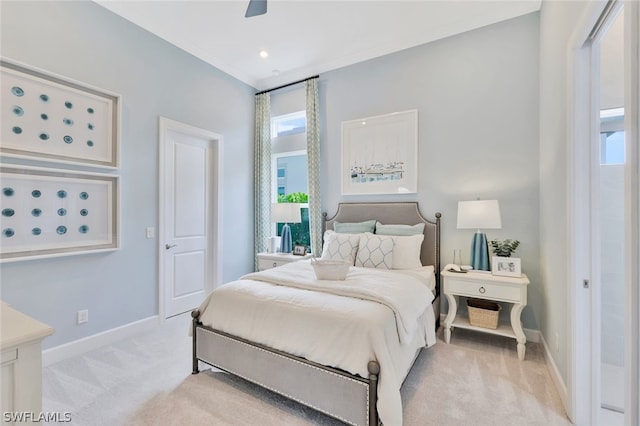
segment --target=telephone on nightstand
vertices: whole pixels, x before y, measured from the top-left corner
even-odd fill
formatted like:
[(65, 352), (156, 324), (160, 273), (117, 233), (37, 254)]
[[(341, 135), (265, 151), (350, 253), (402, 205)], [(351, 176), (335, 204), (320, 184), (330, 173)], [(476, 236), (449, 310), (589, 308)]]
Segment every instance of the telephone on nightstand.
[(444, 269), (451, 272), (461, 273), (465, 273), (468, 271), (461, 269), (461, 267), (455, 264), (447, 264)]

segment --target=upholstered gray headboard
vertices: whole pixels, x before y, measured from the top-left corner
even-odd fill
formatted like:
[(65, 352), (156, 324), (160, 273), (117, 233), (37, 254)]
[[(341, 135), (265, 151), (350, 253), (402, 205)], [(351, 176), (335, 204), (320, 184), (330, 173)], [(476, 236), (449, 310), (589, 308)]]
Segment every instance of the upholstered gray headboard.
[[(399, 224), (414, 225), (420, 223), (425, 223), (424, 233), (425, 237), (421, 249), (421, 261), (423, 265), (433, 265), (435, 269), (436, 283), (436, 295), (437, 305), (439, 309), (440, 279), (440, 213), (436, 213), (433, 221), (427, 219), (420, 213), (417, 202), (383, 202), (379, 203), (340, 203), (334, 216), (330, 218), (324, 212), (323, 230), (332, 230), (335, 221), (343, 223), (352, 222), (360, 222), (374, 219), (384, 224)], [(440, 318), (438, 308), (436, 320)]]

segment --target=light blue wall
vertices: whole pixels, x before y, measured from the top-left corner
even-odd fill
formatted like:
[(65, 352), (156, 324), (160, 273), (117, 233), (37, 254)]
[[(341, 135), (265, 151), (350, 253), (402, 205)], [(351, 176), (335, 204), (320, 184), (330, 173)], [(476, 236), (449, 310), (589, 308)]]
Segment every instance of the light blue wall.
[[(145, 239), (145, 227), (158, 227), (158, 117), (163, 116), (218, 133), (224, 136), (222, 181), (224, 186), (222, 200), (224, 281), (231, 280), (253, 268), (253, 146), (254, 89), (182, 51), (92, 2), (2, 2), (1, 22), (1, 51), (3, 56), (117, 93), (122, 94), (122, 165), (118, 173), (121, 177), (121, 227), (122, 249), (114, 253), (73, 256), (47, 260), (18, 262), (1, 265), (1, 298), (18, 309), (54, 327), (57, 332), (43, 343), (45, 347), (55, 346), (158, 314), (157, 239)], [(75, 325), (76, 310), (88, 309), (90, 321), (82, 326)]]
[[(488, 238), (518, 238), (522, 243), (516, 252), (532, 282), (529, 291), (529, 305), (523, 313), (525, 327), (537, 329), (541, 302), (539, 281), (538, 80), (539, 75), (538, 14), (532, 14), (323, 74), (320, 79), (322, 138), (323, 210), (334, 213), (339, 201), (378, 201), (417, 200), (429, 218), (437, 211), (443, 212), (443, 262), (450, 262), (454, 248), (461, 248), (468, 260), (471, 231), (455, 229), (457, 201), (479, 198), (500, 200), (504, 229), (488, 232)], [(233, 279), (252, 267), (253, 192), (252, 167), (253, 91), (254, 90), (92, 3), (76, 2), (2, 3), (2, 55), (123, 94), (122, 219), (123, 249), (117, 252), (2, 265), (2, 298), (24, 312), (54, 326), (58, 332), (44, 342), (47, 348), (157, 314), (156, 240), (144, 239), (144, 227), (157, 225), (157, 119), (159, 114), (224, 135), (223, 206), (225, 256), (224, 282)], [(401, 196), (345, 197), (340, 194), (341, 121), (410, 109), (419, 110), (419, 194)], [(76, 327), (75, 311), (90, 309), (90, 323)], [(246, 217), (233, 214), (238, 211), (247, 211)]]
[[(437, 211), (442, 212), (442, 259), (444, 263), (452, 262), (454, 248), (461, 248), (463, 260), (468, 262), (472, 230), (456, 230), (457, 201), (462, 200), (499, 199), (502, 213), (502, 229), (487, 231), (488, 238), (515, 238), (522, 242), (515, 255), (521, 258), (523, 271), (530, 277), (529, 305), (523, 313), (524, 327), (538, 329), (538, 313), (541, 303), (539, 276), (539, 165), (538, 161), (539, 73), (539, 15), (535, 13), (326, 73), (320, 75), (322, 139), (322, 208), (333, 215), (339, 202), (358, 201), (418, 201), (424, 214), (432, 219)], [(419, 170), (418, 193), (413, 195), (341, 196), (341, 121), (410, 109), (418, 109)]]

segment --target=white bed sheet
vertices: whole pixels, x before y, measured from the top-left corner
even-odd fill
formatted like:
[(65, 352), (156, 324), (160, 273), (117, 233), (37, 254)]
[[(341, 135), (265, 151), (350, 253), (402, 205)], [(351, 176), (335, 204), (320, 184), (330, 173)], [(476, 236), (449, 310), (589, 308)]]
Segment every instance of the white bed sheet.
[[(431, 302), (433, 296), (432, 292), (426, 292), (431, 298), (425, 297), (423, 309), (411, 338), (401, 343), (393, 310), (383, 304), (374, 301), (280, 285), (248, 279), (241, 279), (224, 285), (215, 290), (200, 307), (200, 320), (205, 325), (224, 332), (329, 366), (341, 369), (368, 378), (367, 365), (370, 360), (377, 360), (381, 368), (378, 387), (378, 413), (384, 425), (402, 425), (402, 406), (400, 396), (400, 387), (410, 368), (418, 348), (435, 344), (435, 320)], [(415, 280), (432, 289), (435, 282), (432, 269), (424, 268), (421, 274), (411, 274)], [(294, 269), (305, 268), (310, 266), (290, 264), (279, 268), (284, 275)], [(398, 273), (399, 279), (409, 279), (406, 274)], [(375, 270), (361, 272), (376, 274)]]

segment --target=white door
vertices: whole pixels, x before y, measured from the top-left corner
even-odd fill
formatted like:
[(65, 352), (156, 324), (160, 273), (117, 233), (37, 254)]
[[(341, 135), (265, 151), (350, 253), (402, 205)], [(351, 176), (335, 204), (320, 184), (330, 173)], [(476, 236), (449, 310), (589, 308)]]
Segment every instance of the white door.
[(197, 307), (214, 287), (217, 275), (217, 244), (219, 233), (217, 217), (218, 181), (219, 145), (221, 138), (217, 134), (166, 119), (161, 118), (160, 127), (160, 221), (159, 244), (161, 315), (166, 318), (189, 311)]
[[(640, 323), (637, 306), (640, 302), (639, 274), (640, 256), (640, 151), (638, 141), (640, 133), (640, 48), (640, 2), (612, 2), (594, 4), (594, 10), (605, 9), (586, 43), (577, 49), (574, 58), (573, 128), (571, 164), (576, 191), (571, 195), (574, 262), (570, 269), (572, 274), (572, 317), (575, 347), (570, 361), (573, 365), (570, 379), (573, 420), (575, 424), (616, 426), (640, 424)], [(592, 139), (591, 147), (583, 142)], [(616, 72), (617, 78), (607, 78)]]

